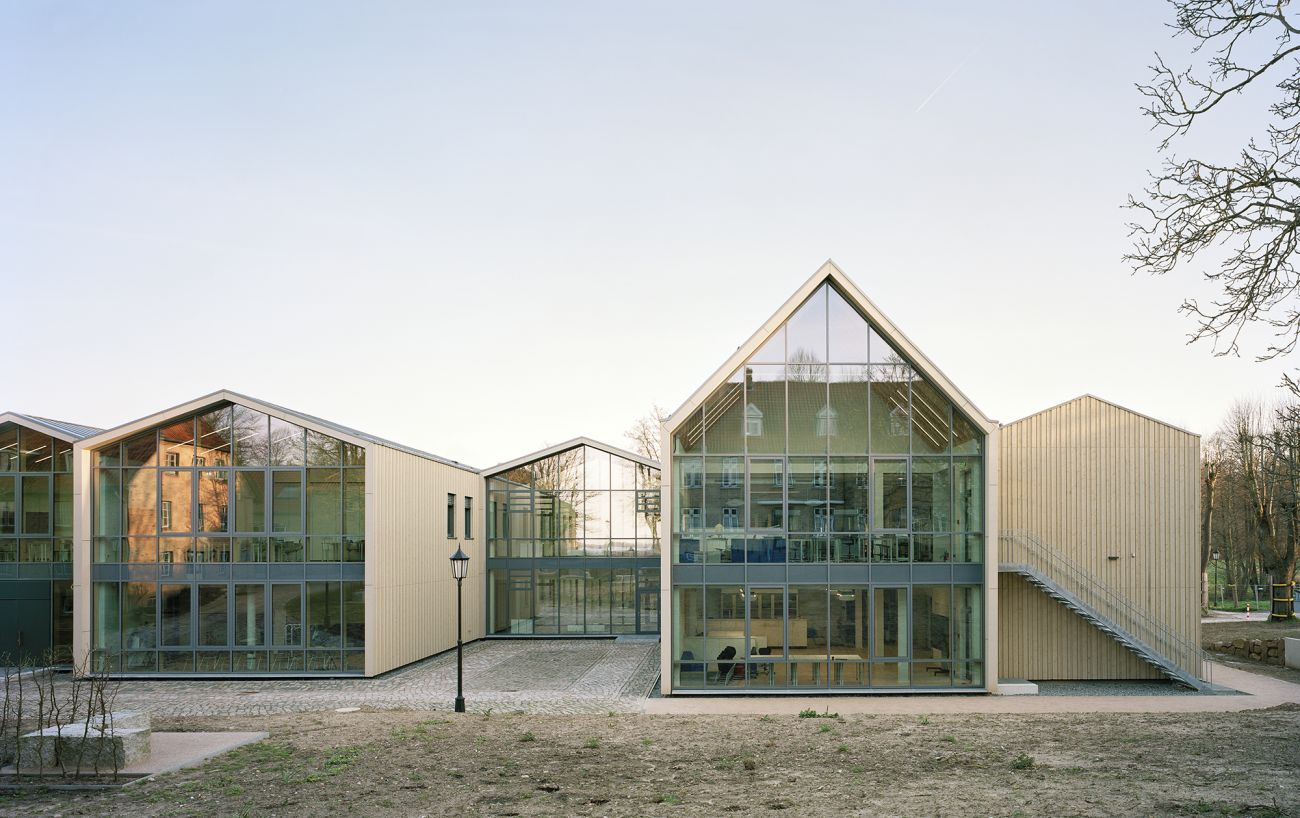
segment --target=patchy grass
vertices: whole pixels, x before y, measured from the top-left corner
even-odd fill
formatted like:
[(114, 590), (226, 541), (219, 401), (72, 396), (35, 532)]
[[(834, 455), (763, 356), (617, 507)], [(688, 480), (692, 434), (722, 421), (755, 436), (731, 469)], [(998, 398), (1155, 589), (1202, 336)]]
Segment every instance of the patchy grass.
[[(808, 729), (791, 717), (605, 715), (553, 717), (498, 713), (491, 718), (418, 712), (329, 713), (262, 717), (158, 719), (157, 729), (264, 729), (273, 734), (268, 740), (119, 791), (82, 794), (25, 791), (0, 795), (0, 816), (140, 818), (259, 815), (292, 818), (330, 813), (376, 816), (442, 815), (603, 816), (618, 818), (768, 814), (811, 816), (842, 814), (850, 802), (865, 814), (1030, 816), (1070, 814), (1169, 816), (1199, 815), (1260, 816), (1300, 815), (1300, 792), (1281, 772), (1300, 769), (1300, 704), (1264, 712), (1194, 714), (931, 715), (935, 730), (918, 728), (916, 715), (851, 715)], [(790, 782), (817, 781), (795, 794)], [(1214, 775), (1189, 775), (1188, 770), (1212, 770)]]

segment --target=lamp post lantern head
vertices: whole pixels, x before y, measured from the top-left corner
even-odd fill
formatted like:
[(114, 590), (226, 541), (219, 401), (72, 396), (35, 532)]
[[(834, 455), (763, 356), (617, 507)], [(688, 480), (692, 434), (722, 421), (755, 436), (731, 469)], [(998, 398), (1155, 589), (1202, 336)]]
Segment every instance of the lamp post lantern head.
[(453, 577), (457, 580), (463, 580), (467, 574), (470, 557), (466, 554), (458, 547), (456, 551), (450, 558)]

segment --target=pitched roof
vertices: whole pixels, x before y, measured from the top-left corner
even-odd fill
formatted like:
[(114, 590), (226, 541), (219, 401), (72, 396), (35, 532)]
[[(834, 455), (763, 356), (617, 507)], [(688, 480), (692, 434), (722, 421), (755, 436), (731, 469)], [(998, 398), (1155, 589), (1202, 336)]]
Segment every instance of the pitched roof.
[(1090, 400), (1098, 402), (1124, 412), (1167, 427), (1176, 431), (1199, 438), (1200, 434), (1159, 419), (1089, 393), (1083, 394), (1030, 414), (1011, 422), (1003, 424), (1004, 427), (1014, 425), (1030, 419), (1062, 408), (1079, 401)]
[(91, 448), (128, 436), (141, 428), (163, 423), (172, 418), (190, 414), (220, 403), (235, 403), (285, 419), (346, 440), (357, 445), (372, 443), (390, 448), (477, 474), (478, 469), (460, 462), (398, 443), (313, 416), (250, 397), (230, 390), (222, 389), (188, 402), (100, 432), (85, 439), (84, 445)]
[(66, 442), (75, 442), (103, 431), (94, 427), (14, 412), (0, 413), (0, 423), (10, 422), (44, 431)]
[(663, 423), (669, 432), (676, 430), (720, 385), (761, 347), (803, 304), (823, 283), (832, 282), (842, 295), (866, 317), (886, 339), (891, 342), (906, 359), (986, 433), (992, 433), (999, 424), (983, 413), (857, 286), (832, 260), (827, 260), (775, 313)]
[(661, 466), (659, 462), (595, 440), (587, 437), (579, 437), (502, 463), (481, 471), (480, 474), (486, 477), (496, 475), (555, 454), (582, 446), (588, 446), (658, 470)]

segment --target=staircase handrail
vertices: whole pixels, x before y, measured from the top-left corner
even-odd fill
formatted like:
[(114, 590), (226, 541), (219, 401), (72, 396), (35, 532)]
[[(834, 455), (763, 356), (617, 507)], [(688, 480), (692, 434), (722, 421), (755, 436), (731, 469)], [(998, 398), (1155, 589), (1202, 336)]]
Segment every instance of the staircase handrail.
[(1184, 670), (1190, 667), (1199, 668), (1198, 678), (1209, 680), (1209, 659), (1201, 646), (1181, 637), (1169, 627), (1136, 606), (1123, 595), (1097, 577), (1027, 532), (1018, 530), (1003, 530), (999, 538), (1003, 546), (1012, 545), (1012, 549), (1000, 551), (999, 558), (1000, 563), (1015, 565), (1022, 564), (1040, 571), (1110, 622)]

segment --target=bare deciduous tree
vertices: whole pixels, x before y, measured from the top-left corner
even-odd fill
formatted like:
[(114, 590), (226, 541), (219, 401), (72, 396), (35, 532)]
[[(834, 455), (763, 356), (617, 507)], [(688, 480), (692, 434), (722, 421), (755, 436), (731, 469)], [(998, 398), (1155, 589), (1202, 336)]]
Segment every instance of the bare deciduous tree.
[(662, 422), (667, 419), (668, 415), (658, 404), (653, 404), (650, 413), (640, 418), (623, 434), (632, 444), (632, 451), (643, 456), (656, 461), (660, 461), (660, 435)]
[[(1273, 328), (1274, 340), (1256, 356), (1262, 361), (1291, 352), (1300, 340), (1300, 284), (1294, 258), (1300, 243), (1300, 55), (1300, 20), (1288, 10), (1285, 0), (1169, 0), (1175, 14), (1174, 36), (1191, 41), (1198, 64), (1182, 70), (1171, 69), (1157, 53), (1151, 82), (1137, 86), (1147, 99), (1144, 111), (1162, 137), (1160, 147), (1166, 158), (1141, 197), (1130, 197), (1128, 203), (1140, 216), (1131, 226), (1135, 247), (1125, 258), (1137, 271), (1163, 275), (1197, 259), (1218, 264), (1204, 275), (1218, 287), (1218, 296), (1208, 305), (1189, 298), (1180, 308), (1198, 321), (1190, 340), (1213, 339), (1216, 355), (1237, 354), (1241, 332), (1256, 323)], [(1269, 106), (1262, 132), (1238, 151), (1237, 157), (1221, 160), (1176, 157), (1173, 144), (1204, 117), (1215, 116), (1223, 102), (1251, 87), (1271, 82), (1281, 95)]]
[[(1202, 465), (1202, 565), (1205, 570), (1211, 549), (1221, 552), (1229, 586), (1236, 588), (1244, 582), (1255, 586), (1264, 581), (1287, 583), (1294, 577), (1300, 552), (1300, 406), (1290, 404), (1271, 410), (1258, 401), (1240, 401), (1233, 406), (1214, 440), (1207, 446)], [(1203, 588), (1202, 602), (1208, 605), (1208, 590)]]
[(1202, 455), (1201, 472), (1202, 501), (1201, 506), (1202, 517), (1201, 522), (1201, 607), (1203, 611), (1208, 611), (1210, 604), (1209, 581), (1209, 567), (1212, 550), (1212, 526), (1215, 503), (1215, 489), (1218, 478), (1220, 455), (1214, 440), (1206, 446)]

